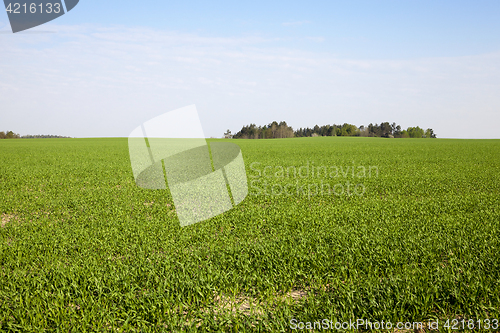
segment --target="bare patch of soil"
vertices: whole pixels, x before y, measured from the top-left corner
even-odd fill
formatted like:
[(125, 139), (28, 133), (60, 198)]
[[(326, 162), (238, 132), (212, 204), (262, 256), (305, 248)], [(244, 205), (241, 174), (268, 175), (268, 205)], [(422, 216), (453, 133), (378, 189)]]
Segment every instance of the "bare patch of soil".
[[(273, 304), (269, 304), (248, 296), (243, 296), (231, 297), (221, 294), (219, 295), (215, 295), (216, 308), (214, 309), (216, 313), (227, 313), (248, 315), (256, 315), (260, 317), (265, 313), (265, 309), (268, 308), (273, 307)], [(286, 294), (280, 296), (276, 295), (275, 299), (270, 302), (275, 303), (273, 301), (293, 303), (299, 301), (307, 296), (307, 292), (304, 290), (297, 289), (286, 293)]]
[(1, 227), (5, 227), (7, 224), (8, 223), (12, 221), (18, 220), (18, 217), (15, 215), (11, 214), (7, 214), (3, 213), (0, 217), (1, 217), (0, 221), (1, 219), (0, 225)]

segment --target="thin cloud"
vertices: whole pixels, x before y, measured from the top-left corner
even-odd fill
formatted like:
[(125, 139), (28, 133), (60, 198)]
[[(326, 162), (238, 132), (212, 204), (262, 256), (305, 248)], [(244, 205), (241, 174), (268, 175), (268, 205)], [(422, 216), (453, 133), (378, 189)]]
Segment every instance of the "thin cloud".
[(291, 22), (285, 22), (281, 24), (284, 26), (299, 26), (310, 23), (309, 21), (293, 21)]
[[(416, 125), (433, 128), (439, 137), (498, 137), (495, 124), (499, 124), (500, 92), (500, 52), (474, 56), (401, 60), (341, 59), (333, 55), (289, 48), (277, 48), (259, 38), (219, 38), (142, 28), (70, 27), (57, 26), (59, 34), (14, 36), (3, 44), (0, 66), (0, 103), (4, 109), (17, 111), (0, 113), (0, 122), (20, 133), (54, 133), (72, 136), (126, 136), (136, 124), (162, 113), (190, 104), (197, 104), (207, 136), (220, 136), (228, 127), (237, 131), (242, 125), (252, 123), (264, 124), (276, 119), (283, 119), (296, 128), (318, 124), (349, 122), (358, 125), (386, 121), (396, 121), (404, 127)], [(482, 127), (471, 127), (470, 123), (482, 123)]]
[(323, 37), (306, 37), (306, 39), (314, 42), (324, 42), (325, 40), (325, 38)]

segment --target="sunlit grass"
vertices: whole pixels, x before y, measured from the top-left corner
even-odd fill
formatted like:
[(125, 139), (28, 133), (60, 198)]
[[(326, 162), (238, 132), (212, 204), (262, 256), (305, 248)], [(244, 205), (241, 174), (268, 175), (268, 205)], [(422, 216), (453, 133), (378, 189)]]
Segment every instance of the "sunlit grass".
[[(273, 185), (305, 186), (305, 193), (266, 195), (250, 188), (249, 196), (236, 208), (210, 220), (181, 229), (169, 191), (140, 189), (134, 184), (126, 139), (74, 139), (0, 140), (0, 191), (0, 328), (5, 331), (145, 331), (203, 330), (208, 331), (289, 331), (292, 317), (302, 321), (358, 319), (405, 321), (438, 318), (500, 318), (500, 140), (430, 140), (359, 138), (319, 138), (261, 140), (232, 140), (241, 146), (249, 182), (257, 180)], [(337, 176), (282, 177), (268, 171), (305, 166), (346, 168), (377, 166), (378, 176), (353, 177), (348, 173)], [(366, 190), (363, 195), (307, 194), (308, 184), (363, 184)], [(267, 177), (256, 173), (268, 165)]]

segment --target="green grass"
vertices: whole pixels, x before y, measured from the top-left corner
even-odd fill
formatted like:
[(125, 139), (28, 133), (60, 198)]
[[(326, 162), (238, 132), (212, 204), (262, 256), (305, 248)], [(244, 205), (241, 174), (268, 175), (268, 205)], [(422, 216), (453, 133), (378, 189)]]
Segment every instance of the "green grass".
[[(216, 331), (289, 331), (292, 317), (302, 322), (329, 319), (335, 321), (363, 318), (373, 321), (421, 321), (433, 318), (500, 318), (500, 140), (389, 139), (364, 138), (319, 138), (260, 140), (232, 140), (242, 148), (249, 181), (259, 180), (271, 184), (308, 186), (322, 182), (334, 184), (362, 183), (366, 189), (365, 195), (296, 195), (254, 195), (255, 190), (236, 208), (212, 219), (181, 229), (169, 191), (140, 189), (134, 184), (126, 139), (76, 139), (0, 140), (0, 214), (3, 221), (0, 230), (0, 330), (15, 332), (94, 332), (121, 331), (125, 332)], [(378, 176), (360, 178), (351, 176), (294, 178), (266, 177), (256, 178), (254, 169), (312, 165), (332, 167), (378, 166)], [(247, 311), (237, 304), (232, 312), (221, 303), (232, 298), (253, 306)], [(292, 299), (284, 296), (293, 290), (303, 295)]]

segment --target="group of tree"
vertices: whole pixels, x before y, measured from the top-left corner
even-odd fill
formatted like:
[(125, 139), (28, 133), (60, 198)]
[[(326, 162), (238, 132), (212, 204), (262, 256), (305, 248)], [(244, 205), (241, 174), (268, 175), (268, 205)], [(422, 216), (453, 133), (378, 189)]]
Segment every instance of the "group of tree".
[(15, 133), (12, 131), (7, 131), (5, 132), (1, 131), (0, 134), (0, 139), (13, 139), (20, 138), (20, 135)]
[(409, 127), (405, 130), (395, 123), (383, 122), (379, 124), (370, 124), (366, 127), (362, 125), (359, 128), (354, 125), (346, 123), (342, 125), (329, 125), (319, 126), (317, 125), (312, 128), (300, 128), (295, 131), (283, 121), (278, 124), (276, 120), (268, 125), (257, 127), (254, 123), (244, 127), (233, 136), (229, 130), (224, 134), (226, 138), (260, 139), (265, 138), (279, 138), (302, 137), (327, 136), (353, 136), (374, 137), (397, 138), (437, 138), (434, 132), (430, 127), (426, 130), (419, 127)]
[(337, 124), (320, 126), (316, 125), (312, 128), (300, 128), (294, 132), (295, 137), (300, 137), (323, 136), (356, 136), (358, 133), (358, 128), (354, 125), (345, 123), (342, 125), (335, 125)]
[(367, 127), (360, 126), (359, 131), (359, 136), (378, 137), (384, 137), (407, 138), (436, 138), (434, 131), (430, 128), (424, 130), (418, 126), (414, 127), (409, 127), (405, 130), (395, 123), (389, 124), (389, 122), (382, 122), (380, 125), (378, 124), (373, 125), (371, 122)]
[(67, 136), (49, 135), (26, 135), (21, 137), (22, 138), (30, 139), (51, 138), (72, 138)]
[[(278, 123), (274, 121), (267, 125), (257, 127), (255, 124), (251, 124), (242, 128), (239, 132), (232, 136), (233, 138), (252, 139), (284, 138), (290, 138), (294, 137), (294, 132), (292, 127), (288, 126), (285, 121)], [(230, 131), (228, 130), (225, 134), (226, 137), (230, 136)]]
[(1, 131), (0, 134), (0, 139), (20, 139), (18, 138), (25, 139), (29, 139), (48, 138), (70, 138), (65, 136), (49, 135), (27, 135), (21, 136), (17, 134), (12, 131), (7, 131), (5, 132)]

